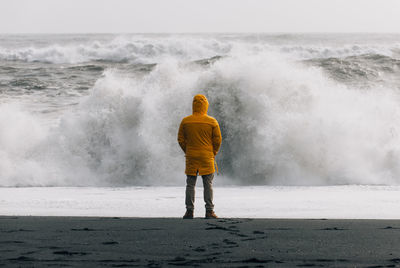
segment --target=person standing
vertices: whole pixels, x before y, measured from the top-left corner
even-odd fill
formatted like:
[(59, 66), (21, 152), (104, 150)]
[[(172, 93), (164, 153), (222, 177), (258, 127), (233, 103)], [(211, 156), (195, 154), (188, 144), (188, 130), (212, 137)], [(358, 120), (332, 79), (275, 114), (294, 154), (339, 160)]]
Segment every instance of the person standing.
[(185, 154), (186, 162), (185, 174), (187, 175), (185, 196), (186, 212), (183, 219), (192, 219), (194, 214), (195, 186), (198, 175), (202, 176), (204, 189), (204, 198), (206, 210), (205, 218), (218, 218), (214, 211), (212, 184), (215, 170), (215, 158), (220, 148), (222, 139), (219, 125), (216, 119), (207, 115), (208, 108), (209, 104), (207, 98), (203, 95), (199, 94), (194, 96), (192, 106), (193, 114), (184, 118), (181, 122), (178, 134), (178, 142), (180, 146)]

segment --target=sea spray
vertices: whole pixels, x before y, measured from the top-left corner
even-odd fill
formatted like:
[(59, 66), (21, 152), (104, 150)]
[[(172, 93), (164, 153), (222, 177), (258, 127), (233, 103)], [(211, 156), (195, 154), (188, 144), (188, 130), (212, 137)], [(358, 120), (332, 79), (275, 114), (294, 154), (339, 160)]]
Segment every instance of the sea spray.
[[(1, 186), (32, 185), (52, 186), (65, 185), (175, 185), (184, 181), (184, 157), (176, 141), (176, 134), (181, 118), (191, 113), (191, 97), (197, 93), (205, 93), (210, 101), (209, 113), (220, 121), (223, 138), (223, 144), (217, 161), (227, 184), (325, 185), (338, 184), (399, 184), (399, 126), (400, 118), (399, 97), (397, 91), (387, 88), (363, 90), (349, 87), (331, 80), (319, 69), (285, 61), (277, 53), (265, 53), (256, 55), (239, 55), (223, 58), (208, 66), (192, 66), (173, 60), (165, 60), (143, 77), (133, 77), (114, 70), (106, 71), (90, 91), (73, 110), (64, 113), (56, 127), (44, 127), (36, 122), (36, 117), (2, 104), (2, 113), (23, 114), (19, 120), (10, 120), (4, 128), (14, 133), (1, 135), (2, 149)], [(9, 139), (13, 134), (16, 139)]]
[(24, 44), (0, 48), (1, 74), (0, 88), (3, 94), (0, 100), (0, 186), (120, 186), (143, 185), (182, 185), (184, 181), (184, 156), (176, 141), (177, 130), (181, 119), (191, 113), (191, 102), (194, 94), (204, 93), (210, 101), (209, 113), (220, 122), (223, 138), (222, 147), (217, 159), (221, 175), (215, 179), (218, 184), (265, 185), (399, 184), (400, 130), (398, 44), (394, 42), (338, 46), (331, 39), (325, 44), (308, 43), (308, 36), (299, 44), (293, 44), (292, 37), (230, 37), (222, 38), (198, 36), (148, 37), (137, 36), (108, 39), (100, 36), (96, 42), (89, 38), (84, 42), (72, 41), (66, 36), (67, 43), (55, 43), (50, 39), (30, 49)]

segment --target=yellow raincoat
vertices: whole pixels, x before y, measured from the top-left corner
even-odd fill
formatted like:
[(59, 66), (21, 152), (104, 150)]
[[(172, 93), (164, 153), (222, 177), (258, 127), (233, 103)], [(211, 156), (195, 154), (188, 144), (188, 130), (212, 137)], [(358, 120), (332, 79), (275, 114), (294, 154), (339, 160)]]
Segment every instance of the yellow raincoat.
[(178, 142), (180, 146), (185, 153), (186, 161), (186, 167), (185, 174), (194, 176), (211, 174), (215, 172), (214, 161), (216, 154), (217, 154), (221, 144), (221, 134), (218, 122), (215, 118), (207, 115), (208, 106), (209, 106), (207, 99), (204, 95), (196, 95), (193, 100), (193, 114), (184, 118), (180, 125), (178, 135)]

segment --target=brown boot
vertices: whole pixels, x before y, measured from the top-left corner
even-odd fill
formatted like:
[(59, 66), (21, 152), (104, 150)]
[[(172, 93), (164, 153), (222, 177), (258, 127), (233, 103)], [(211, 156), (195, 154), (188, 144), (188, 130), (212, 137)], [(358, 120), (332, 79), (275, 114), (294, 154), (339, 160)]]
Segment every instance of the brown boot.
[(193, 210), (187, 209), (187, 210), (184, 216), (183, 215), (183, 219), (193, 219), (193, 213), (194, 215)]
[(207, 210), (206, 213), (205, 218), (208, 219), (217, 219), (218, 217), (213, 210)]

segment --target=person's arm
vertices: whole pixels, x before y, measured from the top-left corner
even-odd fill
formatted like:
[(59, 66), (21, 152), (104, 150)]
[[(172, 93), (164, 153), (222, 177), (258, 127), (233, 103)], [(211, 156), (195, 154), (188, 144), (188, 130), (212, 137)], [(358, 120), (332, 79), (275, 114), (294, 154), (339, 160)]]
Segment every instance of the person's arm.
[(212, 132), (212, 140), (214, 156), (217, 155), (218, 152), (220, 148), (222, 139), (220, 129), (218, 122), (215, 123), (217, 124), (213, 127)]
[(183, 126), (182, 121), (179, 127), (178, 135), (178, 139), (177, 139), (180, 146), (184, 153), (185, 152), (186, 154), (186, 144), (183, 128)]

